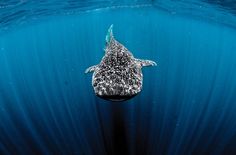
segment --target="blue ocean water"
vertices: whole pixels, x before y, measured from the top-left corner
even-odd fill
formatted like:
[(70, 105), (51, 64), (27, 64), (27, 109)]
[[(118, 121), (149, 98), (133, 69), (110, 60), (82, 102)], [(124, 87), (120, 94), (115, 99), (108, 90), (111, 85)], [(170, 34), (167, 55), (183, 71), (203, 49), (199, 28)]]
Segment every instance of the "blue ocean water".
[[(235, 3), (230, 1), (210, 1), (184, 0), (180, 1), (166, 0), (125, 0), (121, 1), (111, 0), (62, 1), (56, 0), (48, 2), (44, 1), (10, 0), (0, 2), (0, 154), (15, 154), (19, 155), (46, 154), (109, 155), (209, 155), (236, 155), (236, 32)], [(105, 38), (108, 27), (113, 24), (114, 37), (122, 43), (138, 58), (149, 59), (157, 62), (157, 66), (143, 69), (144, 80), (142, 92), (132, 99), (124, 102), (115, 103), (103, 100), (95, 96), (91, 84), (92, 75), (84, 74), (85, 69), (94, 64), (98, 64), (104, 54)]]

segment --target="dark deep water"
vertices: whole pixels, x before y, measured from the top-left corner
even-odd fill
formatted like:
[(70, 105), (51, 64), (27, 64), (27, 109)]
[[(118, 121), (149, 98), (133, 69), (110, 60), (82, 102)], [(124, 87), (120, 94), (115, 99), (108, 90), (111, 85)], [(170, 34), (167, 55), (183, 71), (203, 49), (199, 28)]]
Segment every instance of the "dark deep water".
[[(0, 154), (6, 155), (11, 154), (23, 155), (40, 154), (54, 154), (103, 155), (209, 155), (236, 155), (236, 20), (232, 10), (225, 9), (232, 5), (221, 3), (190, 1), (147, 1), (143, 0), (135, 1), (87, 1), (83, 2), (68, 1), (55, 4), (55, 6), (47, 5), (40, 1), (8, 1), (0, 2), (0, 24), (1, 28), (0, 41)], [(119, 103), (114, 103), (103, 100), (95, 96), (91, 84), (91, 75), (84, 74), (85, 69), (93, 64), (97, 64), (104, 54), (105, 38), (108, 27), (114, 23), (114, 36), (121, 42), (138, 58), (149, 59), (156, 61), (158, 66), (143, 69), (144, 79), (142, 92), (131, 100)], [(37, 3), (43, 3), (37, 7)], [(99, 9), (100, 4), (103, 9)]]

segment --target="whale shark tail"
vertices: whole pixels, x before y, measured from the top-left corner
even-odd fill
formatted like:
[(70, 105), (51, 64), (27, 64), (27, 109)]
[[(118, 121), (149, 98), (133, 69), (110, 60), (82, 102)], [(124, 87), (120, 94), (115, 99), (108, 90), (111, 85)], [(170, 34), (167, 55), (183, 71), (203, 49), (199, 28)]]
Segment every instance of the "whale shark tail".
[(109, 27), (106, 37), (106, 43), (109, 44), (112, 39), (113, 37), (114, 39), (113, 32), (113, 24)]

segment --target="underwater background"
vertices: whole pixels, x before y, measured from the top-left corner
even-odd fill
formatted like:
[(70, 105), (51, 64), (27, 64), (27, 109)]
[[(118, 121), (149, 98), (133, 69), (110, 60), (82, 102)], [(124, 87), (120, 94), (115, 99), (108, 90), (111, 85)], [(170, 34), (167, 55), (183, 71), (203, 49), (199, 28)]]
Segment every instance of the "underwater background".
[[(81, 1), (69, 0), (65, 1), (55, 0), (48, 1), (38, 0), (1, 0), (0, 5), (0, 155), (7, 155), (61, 154), (96, 155), (236, 155), (236, 2), (219, 0), (114, 0), (85, 0)], [(85, 68), (99, 63), (104, 54), (105, 38), (108, 29), (111, 24), (115, 25), (113, 29), (115, 38), (122, 43), (138, 58), (149, 59), (157, 62), (157, 67), (143, 68), (143, 89), (136, 97), (124, 102), (110, 102), (96, 97), (91, 84), (92, 74), (84, 74)]]

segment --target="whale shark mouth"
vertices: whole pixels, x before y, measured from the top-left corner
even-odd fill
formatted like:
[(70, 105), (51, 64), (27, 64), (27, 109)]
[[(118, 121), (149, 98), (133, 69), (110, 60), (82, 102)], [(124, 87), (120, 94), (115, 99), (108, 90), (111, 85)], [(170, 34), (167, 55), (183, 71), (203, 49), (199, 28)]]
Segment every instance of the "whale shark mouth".
[(100, 95), (96, 94), (97, 96), (103, 99), (114, 102), (119, 102), (128, 100), (136, 96), (138, 94), (130, 95)]

